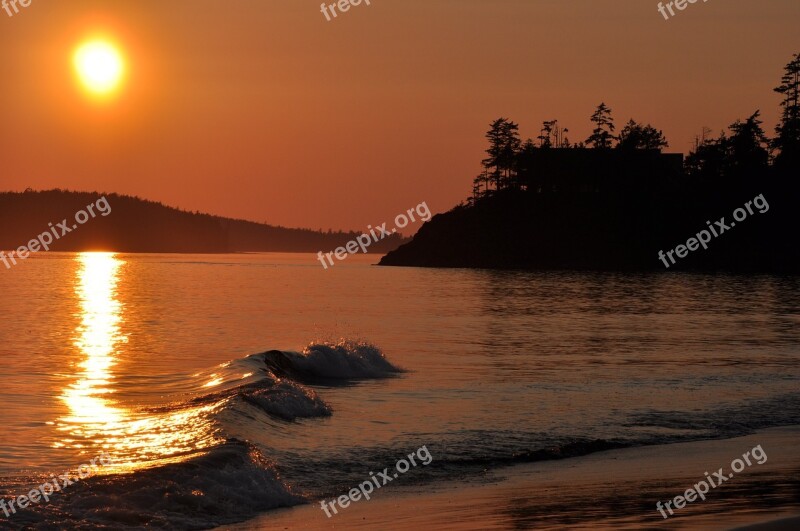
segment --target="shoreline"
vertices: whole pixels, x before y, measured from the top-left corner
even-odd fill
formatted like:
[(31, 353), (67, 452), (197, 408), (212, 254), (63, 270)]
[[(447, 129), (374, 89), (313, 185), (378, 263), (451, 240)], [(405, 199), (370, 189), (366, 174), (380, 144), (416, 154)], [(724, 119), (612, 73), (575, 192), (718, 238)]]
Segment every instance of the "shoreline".
[[(217, 528), (240, 531), (269, 528), (290, 529), (394, 529), (401, 530), (436, 529), (561, 529), (573, 527), (628, 529), (695, 529), (757, 531), (796, 529), (800, 511), (799, 480), (800, 462), (800, 425), (763, 430), (741, 437), (611, 450), (569, 459), (521, 464), (489, 472), (485, 484), (469, 486), (436, 484), (423, 490), (416, 488), (382, 492), (367, 503), (356, 503), (328, 519), (317, 502), (267, 513), (247, 522)], [(733, 460), (760, 444), (768, 458), (761, 466), (755, 463), (707, 494), (705, 501), (696, 500), (665, 520), (656, 509), (656, 501), (665, 502), (683, 493), (720, 466), (728, 471)]]

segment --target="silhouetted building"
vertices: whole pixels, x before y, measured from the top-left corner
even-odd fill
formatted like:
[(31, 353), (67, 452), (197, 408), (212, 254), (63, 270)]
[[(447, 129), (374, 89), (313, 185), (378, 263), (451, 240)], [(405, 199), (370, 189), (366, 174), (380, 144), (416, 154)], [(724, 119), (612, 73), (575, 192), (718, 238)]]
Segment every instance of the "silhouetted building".
[(657, 150), (587, 149), (583, 148), (549, 148), (533, 150), (520, 156), (518, 175), (518, 181), (522, 189), (535, 193), (595, 193), (613, 190), (640, 190), (674, 183), (682, 178), (683, 154), (664, 154)]

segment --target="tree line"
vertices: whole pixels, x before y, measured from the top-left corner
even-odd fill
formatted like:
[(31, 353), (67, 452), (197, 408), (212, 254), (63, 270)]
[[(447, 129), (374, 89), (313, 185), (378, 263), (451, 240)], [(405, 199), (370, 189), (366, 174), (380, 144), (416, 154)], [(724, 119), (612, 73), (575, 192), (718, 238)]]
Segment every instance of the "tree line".
[[(759, 109), (744, 121), (738, 120), (716, 137), (709, 136), (710, 131), (705, 127), (684, 162), (684, 174), (701, 182), (743, 179), (765, 173), (770, 167), (785, 173), (798, 170), (800, 150), (800, 54), (796, 54), (786, 66), (780, 84), (774, 91), (782, 96), (780, 120), (771, 139), (764, 131)], [(560, 127), (558, 120), (543, 121), (540, 133), (535, 142), (529, 138), (522, 143), (518, 124), (507, 118), (499, 118), (492, 122), (485, 136), (488, 141), (487, 156), (481, 163), (484, 170), (473, 180), (473, 202), (501, 190), (520, 190), (520, 165), (539, 150), (572, 148), (576, 149), (619, 150), (623, 152), (642, 150), (660, 151), (670, 146), (663, 132), (650, 124), (643, 124), (630, 119), (618, 133), (611, 109), (603, 101), (590, 117), (593, 128), (590, 136), (581, 142), (572, 144), (568, 137), (569, 129)]]

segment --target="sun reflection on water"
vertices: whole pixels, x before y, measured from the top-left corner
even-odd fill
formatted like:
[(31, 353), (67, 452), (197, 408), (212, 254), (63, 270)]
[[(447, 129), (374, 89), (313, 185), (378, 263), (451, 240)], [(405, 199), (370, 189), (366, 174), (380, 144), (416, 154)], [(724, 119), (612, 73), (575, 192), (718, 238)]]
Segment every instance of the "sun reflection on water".
[(55, 447), (72, 447), (87, 453), (107, 451), (115, 458), (115, 470), (141, 468), (153, 465), (155, 460), (169, 459), (210, 446), (217, 442), (209, 415), (223, 404), (218, 403), (199, 407), (172, 408), (162, 413), (142, 412), (123, 406), (113, 398), (125, 376), (123, 371), (115, 370), (121, 359), (121, 349), (127, 342), (127, 337), (121, 330), (124, 320), (124, 305), (119, 301), (118, 284), (125, 262), (112, 253), (81, 253), (77, 258), (79, 266), (75, 289), (80, 301), (81, 323), (76, 332), (74, 343), (82, 359), (76, 365), (77, 379), (65, 388), (61, 398), (69, 410), (69, 414), (59, 419), (58, 426), (65, 436)]
[(118, 274), (122, 262), (109, 253), (85, 253), (78, 256), (81, 267), (76, 288), (81, 303), (82, 319), (75, 345), (85, 357), (78, 365), (82, 371), (79, 380), (67, 388), (64, 397), (72, 415), (61, 420), (76, 425), (118, 425), (123, 418), (123, 412), (113, 406), (111, 401), (104, 396), (113, 393), (111, 386), (112, 375), (111, 370), (116, 361), (114, 357), (116, 345), (128, 340), (120, 331), (121, 306), (116, 297)]

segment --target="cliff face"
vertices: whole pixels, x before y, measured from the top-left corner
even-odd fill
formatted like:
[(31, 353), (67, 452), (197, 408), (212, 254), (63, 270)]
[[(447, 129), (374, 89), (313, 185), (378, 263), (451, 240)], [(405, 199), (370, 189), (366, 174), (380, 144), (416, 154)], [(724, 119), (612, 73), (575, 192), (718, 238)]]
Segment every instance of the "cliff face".
[[(600, 193), (564, 194), (545, 194), (520, 191), (509, 191), (484, 198), (469, 206), (462, 206), (436, 216), (422, 227), (412, 241), (389, 253), (380, 261), (380, 265), (402, 266), (556, 270), (561, 269), (629, 271), (720, 270), (756, 272), (800, 272), (800, 248), (795, 244), (800, 220), (797, 216), (798, 187), (773, 176), (758, 183), (720, 189), (695, 187), (625, 190), (612, 188)], [(734, 210), (745, 207), (749, 200), (752, 212), (741, 222), (734, 222)], [(710, 234), (706, 249), (690, 240), (705, 230)], [(729, 228), (713, 237), (710, 230), (723, 216)], [(769, 209), (763, 213), (753, 206), (753, 200), (759, 194)], [(688, 244), (698, 247), (691, 251), (677, 246)], [(663, 250), (668, 269), (658, 255)], [(673, 250), (674, 264), (665, 254)]]

